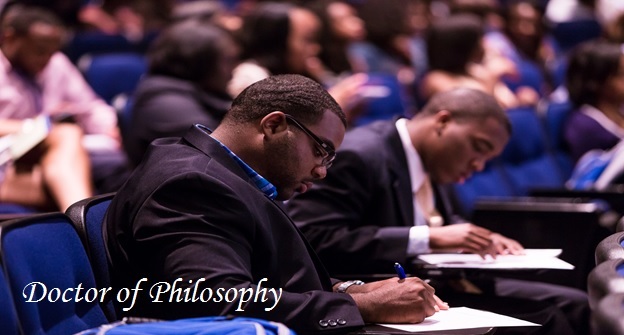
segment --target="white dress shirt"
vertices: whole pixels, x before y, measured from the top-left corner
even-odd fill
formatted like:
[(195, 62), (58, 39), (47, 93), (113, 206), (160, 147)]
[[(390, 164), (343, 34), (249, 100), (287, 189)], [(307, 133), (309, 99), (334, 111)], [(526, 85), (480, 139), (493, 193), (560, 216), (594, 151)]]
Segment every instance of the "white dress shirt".
[[(419, 155), (414, 146), (410, 138), (406, 125), (407, 119), (401, 118), (395, 124), (405, 152), (410, 178), (412, 194), (415, 195), (422, 185), (426, 178), (428, 178)], [(407, 250), (407, 254), (411, 256), (430, 252), (429, 241), (429, 227), (421, 209), (414, 195), (413, 200), (414, 206), (414, 227), (410, 228)]]

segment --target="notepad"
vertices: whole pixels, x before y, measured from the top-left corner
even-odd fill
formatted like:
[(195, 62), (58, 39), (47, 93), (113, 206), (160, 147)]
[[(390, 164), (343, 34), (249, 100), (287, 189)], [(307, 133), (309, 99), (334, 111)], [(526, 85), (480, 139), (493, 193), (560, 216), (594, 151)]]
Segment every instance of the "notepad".
[(575, 269), (573, 265), (556, 257), (561, 254), (561, 249), (525, 249), (525, 255), (498, 255), (495, 259), (489, 256), (484, 259), (479, 255), (472, 254), (445, 253), (421, 255), (417, 257), (427, 263), (435, 266), (439, 268), (468, 268), (491, 269), (553, 269), (570, 270)]
[(416, 324), (379, 324), (379, 325), (390, 328), (408, 332), (422, 332), (461, 329), (467, 329), (491, 327), (510, 327), (541, 326), (541, 325), (523, 320), (495, 313), (464, 307), (452, 307), (452, 308), (438, 312), (431, 316), (426, 318), (423, 322)]

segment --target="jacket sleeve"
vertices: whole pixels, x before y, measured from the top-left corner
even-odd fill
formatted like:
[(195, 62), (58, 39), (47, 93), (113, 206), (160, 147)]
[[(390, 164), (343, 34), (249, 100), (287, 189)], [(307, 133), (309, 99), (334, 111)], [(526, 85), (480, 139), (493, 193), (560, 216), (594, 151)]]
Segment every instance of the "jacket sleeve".
[[(301, 333), (344, 330), (353, 327), (362, 327), (364, 323), (355, 302), (349, 295), (316, 289), (305, 290), (287, 286), (288, 278), (284, 278), (280, 285), (275, 278), (288, 276), (292, 273), (302, 273), (310, 277), (315, 269), (310, 263), (301, 262), (302, 272), (292, 267), (297, 261), (277, 267), (279, 274), (270, 275), (268, 281), (261, 281), (263, 267), (276, 266), (276, 261), (271, 257), (278, 257), (271, 241), (266, 241), (261, 231), (266, 218), (259, 217), (242, 198), (225, 183), (213, 177), (209, 182), (204, 174), (186, 175), (185, 180), (167, 183), (152, 194), (137, 215), (132, 233), (136, 241), (136, 249), (150, 251), (141, 258), (148, 260), (146, 272), (155, 275), (148, 280), (172, 283), (178, 278), (184, 278), (179, 284), (183, 288), (192, 288), (194, 283), (201, 280), (198, 291), (208, 294), (204, 289), (211, 289), (215, 298), (221, 288), (224, 296), (227, 291), (239, 292), (241, 300), (245, 292), (255, 292), (246, 303), (234, 298), (233, 302), (222, 301), (218, 302), (148, 303), (148, 308), (153, 308), (151, 315), (169, 318), (214, 315), (231, 315), (254, 317), (281, 322)], [(274, 288), (276, 293), (257, 294), (263, 288)], [(303, 258), (307, 255), (291, 255)]]
[(384, 176), (378, 160), (354, 151), (339, 151), (339, 153), (326, 178), (318, 182), (307, 192), (297, 195), (286, 203), (287, 211), (297, 225), (304, 233), (327, 267), (331, 275), (338, 277), (342, 274), (385, 273), (394, 271), (391, 265), (395, 262), (404, 262), (407, 258), (407, 245), (409, 233), (409, 227), (375, 221), (385, 206), (397, 206), (394, 199), (380, 194), (383, 186), (386, 190), (391, 187), (380, 185), (389, 181)]

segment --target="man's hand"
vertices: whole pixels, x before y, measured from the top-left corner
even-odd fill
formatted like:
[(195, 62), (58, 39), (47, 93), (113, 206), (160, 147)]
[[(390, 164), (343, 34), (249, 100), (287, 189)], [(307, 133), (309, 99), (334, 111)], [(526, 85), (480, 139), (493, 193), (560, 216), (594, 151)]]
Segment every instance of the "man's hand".
[(415, 277), (405, 279), (391, 278), (386, 280), (378, 281), (359, 286), (351, 286), (347, 292), (353, 297), (360, 311), (365, 322), (374, 323), (420, 323), (427, 317), (442, 309), (448, 309), (448, 305), (440, 300), (434, 293), (435, 291), (431, 286), (420, 279)]
[(497, 233), (493, 233), (491, 236), (494, 246), (498, 254), (504, 254), (521, 255), (525, 253), (522, 245), (518, 242), (512, 239), (506, 237)]
[(490, 255), (495, 258), (497, 253), (492, 237), (493, 233), (486, 229), (470, 223), (459, 223), (446, 226), (430, 228), (430, 245), (432, 249), (451, 249), (480, 254), (481, 256)]

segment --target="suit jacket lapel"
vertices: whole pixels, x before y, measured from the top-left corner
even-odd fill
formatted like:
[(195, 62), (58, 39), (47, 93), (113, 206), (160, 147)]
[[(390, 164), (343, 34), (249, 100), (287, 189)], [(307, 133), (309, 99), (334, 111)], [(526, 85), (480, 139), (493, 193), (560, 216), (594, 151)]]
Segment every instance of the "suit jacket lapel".
[(257, 188), (253, 182), (241, 167), (229, 155), (221, 146), (218, 141), (209, 136), (210, 131), (206, 131), (202, 130), (201, 125), (194, 125), (185, 135), (183, 138), (188, 143), (208, 156), (215, 159), (233, 173), (252, 184), (256, 188)]
[(413, 224), (414, 220), (414, 211), (411, 187), (411, 182), (408, 171), (407, 161), (402, 143), (393, 121), (384, 135), (387, 154), (388, 165), (390, 169), (390, 173), (392, 180), (392, 186), (402, 218), (402, 224), (408, 226)]
[[(240, 167), (227, 153), (218, 142), (210, 137), (207, 132), (194, 125), (183, 138), (194, 147), (211, 157), (216, 159), (228, 169), (250, 183), (257, 189), (254, 183)], [(292, 226), (298, 233), (301, 239), (306, 246), (311, 258), (315, 265), (319, 277), (324, 289), (330, 291), (332, 290), (331, 279), (327, 271), (314, 250), (309, 244), (306, 238), (299, 230), (294, 223), (280, 205), (276, 202), (267, 198), (267, 200), (272, 202), (284, 216), (284, 219), (289, 221)]]

